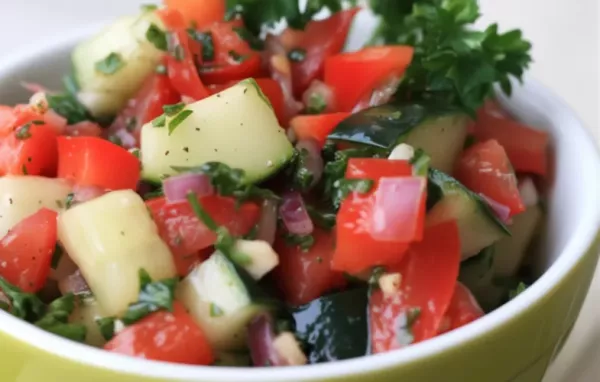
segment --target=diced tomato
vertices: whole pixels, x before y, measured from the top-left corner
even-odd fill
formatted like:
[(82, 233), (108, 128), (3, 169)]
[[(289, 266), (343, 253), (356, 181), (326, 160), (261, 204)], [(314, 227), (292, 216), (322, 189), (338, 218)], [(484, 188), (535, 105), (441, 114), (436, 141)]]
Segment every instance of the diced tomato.
[(138, 158), (123, 148), (106, 140), (95, 137), (58, 137), (59, 160), (58, 177), (73, 180), (78, 186), (97, 186), (112, 190), (131, 189), (135, 190), (140, 177), (140, 164)]
[(34, 175), (40, 175), (52, 177), (56, 175), (58, 154), (57, 147), (57, 133), (55, 128), (47, 124), (35, 124), (31, 122), (27, 122), (5, 135), (0, 137), (0, 176), (7, 175), (21, 175), (25, 174)]
[(457, 282), (452, 299), (441, 325), (439, 332), (441, 334), (456, 329), (474, 321), (481, 317), (483, 317), (484, 313), (475, 298), (469, 290), (469, 289), (459, 282)]
[(202, 80), (207, 84), (223, 84), (233, 81), (237, 81), (260, 76), (261, 72), (261, 60), (260, 53), (252, 49), (248, 43), (244, 40), (235, 32), (234, 28), (240, 25), (238, 20), (233, 22), (225, 22), (215, 23), (210, 26), (209, 31), (212, 35), (214, 50), (214, 59), (211, 61), (203, 61), (200, 70)]
[[(278, 82), (269, 78), (257, 78), (256, 81), (259, 86), (272, 105), (279, 122), (282, 126), (286, 126), (286, 115), (285, 104), (282, 89)], [(226, 84), (217, 84), (209, 86), (209, 90), (213, 95), (222, 91), (238, 83), (238, 81), (234, 81)]]
[[(401, 262), (408, 248), (409, 244), (405, 242), (376, 240), (371, 233), (372, 220), (375, 202), (375, 196), (381, 179), (385, 177), (412, 177), (412, 167), (408, 161), (377, 159), (364, 159), (352, 158), (348, 163), (346, 174), (346, 179), (369, 179), (374, 181), (371, 191), (365, 194), (351, 193), (342, 203), (337, 218), (336, 230), (337, 242), (333, 260), (333, 268), (337, 270), (352, 273), (358, 273), (370, 267), (382, 265), (393, 265)], [(424, 219), (420, 219), (421, 225)]]
[(12, 123), (14, 116), (13, 111), (13, 107), (8, 106), (4, 105), (0, 105), (0, 137), (11, 132), (12, 128)]
[(204, 85), (198, 73), (196, 65), (196, 61), (202, 57), (200, 44), (190, 38), (186, 30), (187, 26), (180, 12), (172, 9), (161, 9), (158, 13), (166, 27), (171, 33), (169, 33), (169, 44), (170, 52), (165, 57), (169, 79), (173, 87), (182, 95), (197, 101), (208, 97), (210, 94)]
[(9, 232), (0, 242), (0, 276), (4, 277), (7, 281), (27, 292), (37, 292), (43, 288), (50, 272), (51, 262), (57, 239), (57, 213), (48, 209), (41, 209), (36, 213), (26, 218), (14, 227)]
[(196, 365), (210, 365), (214, 360), (214, 355), (206, 336), (186, 310), (179, 302), (174, 302), (173, 312), (161, 311), (152, 314), (123, 330), (104, 346), (105, 350), (134, 357), (166, 362)]
[(381, 290), (374, 291), (370, 298), (369, 307), (371, 342), (372, 353), (386, 352), (429, 339), (437, 335), (441, 323), (451, 301), (458, 276), (460, 259), (460, 244), (457, 225), (453, 220), (436, 226), (427, 227), (423, 241), (412, 245), (406, 258), (400, 265), (389, 270), (389, 272), (399, 272), (402, 277), (399, 290), (395, 295), (386, 297)]
[(547, 132), (534, 129), (519, 122), (503, 116), (497, 112), (484, 109), (478, 113), (478, 118), (475, 124), (474, 131), (475, 138), (480, 141), (486, 141), (492, 139), (497, 140), (504, 148), (516, 172), (529, 173), (545, 176), (548, 170), (548, 159), (549, 135)]
[(309, 22), (303, 32), (300, 32), (292, 29), (288, 29), (281, 35), (281, 40), (286, 48), (290, 51), (296, 49), (301, 49), (306, 52), (304, 59), (298, 62), (292, 62), (292, 72), (294, 93), (297, 98), (303, 97), (302, 95), (310, 85), (312, 81), (323, 76), (325, 59), (340, 52), (343, 48), (345, 43), (353, 20), (355, 16), (360, 10), (360, 8), (355, 8), (339, 12), (324, 20), (314, 21)]
[(323, 146), (325, 143), (329, 134), (333, 131), (338, 124), (350, 116), (350, 113), (331, 113), (333, 114), (310, 115), (303, 115), (295, 117), (290, 121), (290, 125), (293, 129), (298, 139), (309, 139), (311, 138), (317, 141)]
[[(158, 227), (160, 235), (170, 248), (180, 275), (186, 275), (197, 262), (198, 252), (213, 245), (216, 240), (216, 235), (201, 222), (197, 218), (189, 203), (185, 201), (168, 203), (164, 197), (148, 201), (147, 204)], [(219, 226), (225, 226), (234, 235), (239, 236), (247, 234), (257, 222), (260, 214), (260, 209), (255, 203), (244, 203), (237, 209), (235, 199), (215, 195), (198, 198), (199, 202)]]
[(187, 26), (192, 26), (200, 28), (211, 24), (223, 20), (225, 16), (226, 8), (225, 0), (164, 0), (165, 5), (169, 8), (179, 11), (184, 17)]
[(167, 75), (157, 73), (150, 76), (141, 89), (137, 92), (136, 96), (129, 101), (125, 109), (121, 111), (113, 123), (108, 130), (109, 135), (117, 133), (120, 131), (125, 131), (133, 136), (135, 143), (131, 147), (123, 142), (126, 148), (139, 147), (140, 143), (140, 134), (143, 124), (148, 123), (163, 113), (163, 106), (173, 104), (180, 102), (181, 97), (171, 84)]
[(279, 266), (275, 268), (273, 275), (278, 287), (287, 303), (296, 306), (305, 304), (321, 296), (327, 291), (344, 286), (346, 282), (343, 273), (332, 270), (331, 263), (335, 245), (335, 239), (332, 233), (317, 228), (313, 233), (314, 243), (311, 248), (305, 251), (298, 246), (294, 246), (287, 243), (283, 235), (278, 234), (274, 247), (275, 252), (279, 255), (280, 261)]
[(517, 180), (512, 168), (508, 157), (503, 147), (495, 140), (488, 141), (475, 144), (466, 150), (462, 155), (458, 162), (455, 172), (455, 177), (467, 187), (476, 193), (480, 193), (497, 202), (510, 208), (510, 215), (512, 216), (524, 211), (525, 207), (523, 203), (518, 189)]
[(401, 76), (412, 61), (414, 48), (407, 46), (384, 46), (366, 48), (357, 52), (343, 53), (329, 57), (325, 60), (324, 79), (325, 83), (334, 89), (337, 111), (351, 112), (358, 103), (363, 95), (374, 88), (383, 79), (392, 75)]

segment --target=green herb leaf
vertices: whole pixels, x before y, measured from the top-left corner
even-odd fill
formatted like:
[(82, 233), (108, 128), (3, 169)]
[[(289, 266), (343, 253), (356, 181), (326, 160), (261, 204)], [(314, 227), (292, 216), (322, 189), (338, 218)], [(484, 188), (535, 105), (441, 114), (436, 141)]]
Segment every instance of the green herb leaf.
[(312, 221), (321, 228), (328, 230), (330, 230), (334, 228), (336, 224), (336, 216), (335, 212), (327, 211), (320, 211), (311, 205), (307, 205), (306, 207)]
[(32, 136), (30, 132), (31, 123), (26, 123), (15, 131), (15, 137), (20, 140), (24, 140), (28, 139)]
[(186, 105), (185, 103), (177, 103), (179, 104), (165, 105), (163, 106), (163, 110), (166, 116), (171, 117), (175, 116), (179, 113), (184, 109), (185, 109)]
[(68, 319), (75, 307), (75, 297), (71, 292), (51, 302), (44, 316), (34, 323), (35, 325), (42, 329), (57, 335), (79, 342), (84, 342), (87, 334), (87, 329), (84, 325), (78, 324), (69, 324)]
[(292, 183), (294, 187), (301, 192), (305, 192), (309, 190), (313, 185), (314, 175), (312, 171), (308, 168), (307, 164), (309, 153), (307, 149), (301, 149), (296, 151), (290, 167), (292, 170)]
[(55, 250), (54, 250), (51, 262), (51, 265), (52, 269), (56, 269), (64, 253), (62, 247), (58, 244), (55, 245)]
[(67, 209), (71, 208), (74, 200), (74, 193), (69, 193), (66, 198), (65, 201), (65, 208)]
[(413, 175), (418, 176), (422, 176), (427, 177), (428, 175), (431, 161), (431, 157), (426, 154), (423, 149), (417, 149), (415, 152), (413, 157), (410, 161), (410, 163), (413, 167)]
[(141, 10), (144, 12), (152, 12), (158, 9), (158, 6), (153, 4), (142, 4), (141, 6)]
[(166, 117), (164, 114), (155, 118), (152, 122), (152, 126), (155, 127), (165, 127), (166, 125)]
[(106, 341), (110, 341), (114, 337), (115, 333), (115, 324), (116, 318), (112, 317), (105, 317), (103, 318), (96, 319), (96, 323), (102, 336)]
[(162, 51), (168, 51), (168, 45), (166, 33), (160, 28), (156, 24), (152, 23), (148, 28), (145, 36), (147, 40), (151, 43), (158, 49)]
[(414, 335), (412, 329), (417, 320), (420, 316), (421, 312), (421, 308), (410, 308), (398, 316), (396, 321), (397, 329), (397, 339), (399, 344), (406, 346), (412, 344), (414, 341)]
[(28, 322), (34, 322), (43, 316), (46, 310), (46, 306), (35, 294), (24, 292), (19, 288), (11, 284), (0, 276), (0, 289), (9, 299), (12, 307), (10, 311), (11, 314)]
[(111, 75), (117, 72), (124, 67), (125, 63), (122, 57), (119, 53), (112, 52), (103, 59), (95, 63), (95, 69), (99, 72), (107, 75)]
[(519, 282), (518, 286), (514, 289), (509, 291), (509, 300), (511, 300), (515, 298), (526, 290), (528, 286), (524, 283), (523, 282)]
[(187, 199), (193, 210), (197, 218), (209, 229), (214, 232), (218, 231), (219, 227), (210, 215), (206, 211), (202, 206), (198, 200), (198, 198), (195, 193), (191, 192), (187, 194)]
[(306, 112), (309, 114), (320, 114), (324, 112), (327, 108), (327, 104), (322, 94), (318, 93), (311, 93), (308, 99), (308, 102), (306, 106)]
[(175, 129), (193, 113), (193, 111), (188, 109), (182, 111), (174, 117), (168, 122), (168, 125), (169, 135), (171, 135)]
[(188, 35), (193, 39), (198, 42), (202, 45), (202, 56), (203, 62), (209, 62), (214, 61), (215, 57), (215, 53), (214, 42), (212, 33), (208, 32), (203, 32), (192, 29), (188, 29)]
[(252, 34), (247, 28), (243, 27), (233, 27), (233, 30), (237, 33), (238, 37), (248, 43), (250, 47), (254, 50), (258, 51), (262, 51), (264, 48), (264, 43), (257, 37)]
[(219, 317), (223, 315), (224, 313), (221, 308), (214, 303), (211, 303), (210, 306), (210, 316), (213, 317)]
[(228, 54), (232, 59), (235, 63), (241, 63), (245, 61), (248, 57), (247, 55), (241, 55), (237, 52), (234, 50), (230, 50), (228, 53)]
[(139, 273), (140, 291), (138, 301), (130, 305), (122, 318), (124, 325), (130, 325), (140, 320), (150, 314), (157, 311), (162, 310), (172, 311), (175, 297), (175, 288), (178, 282), (178, 278), (167, 279), (156, 281), (152, 281), (151, 277), (144, 269), (140, 269)]
[(333, 197), (333, 203), (338, 209), (341, 204), (351, 192), (356, 192), (360, 194), (364, 194), (369, 192), (372, 188), (374, 184), (374, 181), (369, 179), (339, 179), (334, 183), (334, 187), (335, 191)]
[(69, 125), (84, 121), (93, 120), (86, 107), (79, 102), (74, 94), (68, 93), (63, 94), (46, 94), (46, 99), (50, 108), (60, 115), (67, 119)]
[(293, 247), (298, 246), (305, 252), (311, 249), (315, 242), (313, 235), (298, 235), (286, 233), (284, 237), (285, 241), (287, 245)]

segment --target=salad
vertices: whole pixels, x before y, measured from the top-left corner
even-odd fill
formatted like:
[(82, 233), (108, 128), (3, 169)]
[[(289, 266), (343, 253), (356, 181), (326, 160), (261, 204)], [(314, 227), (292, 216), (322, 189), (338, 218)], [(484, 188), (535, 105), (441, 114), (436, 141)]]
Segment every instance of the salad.
[[(370, 10), (363, 10), (351, 1), (310, 0), (304, 9), (295, 1), (167, 0), (160, 6), (144, 6), (137, 15), (120, 18), (97, 35), (79, 44), (72, 53), (72, 70), (61, 92), (26, 83), (33, 92), (29, 103), (0, 107), (0, 300), (0, 308), (51, 333), (113, 352), (153, 360), (197, 365), (274, 367), (336, 361), (401, 349), (464, 326), (511, 299), (535, 281), (527, 266), (527, 253), (543, 220), (543, 185), (548, 173), (548, 135), (512, 119), (493, 99), (495, 85), (510, 95), (512, 78), (520, 79), (530, 60), (530, 45), (517, 30), (501, 34), (495, 24), (480, 32), (472, 26), (480, 14), (476, 0), (371, 1)], [(344, 45), (358, 12), (374, 12), (380, 24), (366, 46), (349, 52)]]

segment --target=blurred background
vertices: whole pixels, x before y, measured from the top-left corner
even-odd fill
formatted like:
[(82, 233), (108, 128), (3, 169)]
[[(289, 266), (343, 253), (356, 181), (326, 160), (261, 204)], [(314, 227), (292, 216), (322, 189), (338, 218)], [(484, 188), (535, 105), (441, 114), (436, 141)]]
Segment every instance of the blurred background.
[[(562, 97), (577, 113), (593, 134), (596, 140), (600, 140), (599, 57), (599, 43), (598, 23), (600, 19), (598, 0), (480, 0), (483, 11), (482, 23), (498, 22), (503, 30), (515, 28), (522, 29), (525, 36), (533, 42), (533, 63), (530, 74)], [(0, 25), (0, 44), (3, 56), (20, 49), (34, 47), (42, 41), (71, 33), (76, 33), (79, 28), (89, 28), (91, 24), (100, 24), (123, 14), (136, 12), (140, 4), (153, 2), (148, 0), (52, 0), (0, 0), (3, 21)], [(596, 319), (596, 306), (600, 296), (600, 276), (597, 276), (572, 336), (544, 382), (587, 382), (600, 381), (600, 321)]]

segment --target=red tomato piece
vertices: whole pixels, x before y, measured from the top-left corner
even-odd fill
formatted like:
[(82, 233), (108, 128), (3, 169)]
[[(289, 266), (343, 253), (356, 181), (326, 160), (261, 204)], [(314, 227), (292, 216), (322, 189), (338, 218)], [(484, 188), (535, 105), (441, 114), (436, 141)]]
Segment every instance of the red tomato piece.
[(261, 57), (259, 52), (253, 50), (248, 43), (244, 40), (235, 32), (234, 28), (240, 26), (239, 20), (232, 22), (226, 22), (214, 23), (209, 29), (213, 39), (214, 49), (214, 60), (209, 62), (203, 62), (200, 68), (201, 78), (207, 84), (224, 84), (233, 81), (239, 81), (247, 78), (258, 77), (261, 73)]
[(474, 192), (483, 194), (497, 202), (510, 208), (510, 215), (512, 216), (524, 211), (526, 206), (523, 203), (518, 189), (517, 178), (513, 171), (508, 157), (503, 147), (496, 140), (488, 140), (490, 141), (475, 144), (464, 152), (459, 160), (455, 171), (455, 175), (457, 179)]
[[(256, 78), (255, 80), (267, 98), (268, 98), (272, 105), (279, 122), (282, 126), (286, 126), (286, 116), (285, 103), (282, 89), (278, 82), (270, 78)], [(238, 81), (234, 81), (226, 84), (217, 84), (209, 86), (209, 90), (213, 95), (227, 89), (232, 86), (238, 83)]]
[(403, 161), (371, 158), (365, 159), (354, 158), (349, 160), (346, 175), (346, 179), (370, 179), (375, 181), (371, 191), (365, 194), (351, 193), (342, 203), (337, 218), (336, 230), (337, 242), (333, 260), (333, 269), (356, 274), (373, 266), (398, 264), (403, 258), (409, 245), (408, 243), (376, 240), (371, 233), (372, 218), (375, 200), (374, 195), (378, 189), (380, 180), (385, 177), (412, 177), (412, 167), (408, 161)]
[(26, 123), (11, 131), (6, 135), (0, 137), (0, 176), (7, 175), (39, 175), (52, 177), (56, 175), (58, 154), (56, 141), (57, 137), (57, 133), (55, 128), (47, 124), (35, 124), (27, 121)]
[(170, 9), (164, 9), (157, 11), (169, 32), (169, 45), (171, 52), (165, 56), (168, 76), (172, 86), (182, 95), (190, 98), (196, 101), (202, 100), (210, 95), (209, 91), (205, 87), (198, 73), (195, 60), (202, 57), (200, 44), (190, 38), (186, 30), (187, 26), (181, 13), (176, 10)]
[(292, 71), (294, 94), (297, 98), (301, 98), (303, 93), (307, 90), (313, 80), (323, 77), (325, 59), (340, 52), (343, 48), (345, 43), (353, 20), (355, 16), (360, 10), (360, 8), (355, 8), (339, 12), (324, 20), (314, 21), (309, 22), (303, 32), (287, 29), (280, 38), (286, 48), (290, 51), (294, 49), (303, 49), (306, 53), (304, 59), (299, 62), (292, 62)]
[(469, 289), (459, 282), (457, 282), (452, 299), (438, 333), (442, 334), (448, 332), (468, 324), (484, 316), (484, 312), (483, 311)]
[(163, 106), (173, 104), (180, 102), (181, 97), (171, 84), (167, 75), (157, 73), (150, 76), (143, 86), (137, 93), (128, 103), (125, 109), (121, 111), (109, 129), (109, 135), (123, 131), (133, 136), (136, 142), (132, 145), (127, 145), (125, 141), (123, 143), (125, 148), (139, 147), (140, 143), (140, 134), (142, 125), (163, 114)]
[(545, 176), (548, 170), (548, 151), (550, 138), (547, 132), (534, 129), (528, 126), (506, 117), (504, 117), (494, 108), (490, 111), (489, 107), (478, 113), (478, 118), (475, 124), (474, 130), (474, 134), (478, 141), (486, 141), (492, 139), (497, 140), (504, 148), (516, 172), (530, 173)]
[(324, 82), (334, 90), (337, 110), (347, 112), (351, 112), (365, 94), (376, 87), (381, 80), (392, 75), (401, 76), (412, 61), (414, 49), (409, 46), (384, 46), (380, 47), (369, 47), (357, 52), (343, 53), (325, 59)]
[(50, 272), (51, 262), (57, 239), (57, 213), (48, 209), (42, 209), (23, 220), (13, 228), (9, 232), (0, 242), (0, 276), (4, 277), (7, 281), (27, 292), (37, 292), (43, 288)]
[(280, 258), (279, 266), (275, 268), (274, 275), (278, 288), (282, 293), (285, 301), (290, 304), (296, 306), (305, 304), (321, 296), (328, 291), (335, 288), (344, 286), (346, 281), (342, 273), (332, 270), (332, 258), (335, 247), (335, 239), (332, 233), (316, 228), (313, 234), (315, 242), (309, 250), (304, 251), (298, 246), (289, 245), (282, 234), (278, 234), (273, 248)]
[(350, 113), (331, 113), (333, 114), (309, 115), (303, 115), (295, 117), (290, 121), (290, 125), (293, 129), (298, 139), (313, 139), (319, 142), (322, 147), (325, 143), (329, 134), (333, 131), (338, 124), (350, 116)]
[(58, 137), (59, 160), (58, 177), (73, 180), (78, 186), (97, 186), (112, 190), (131, 189), (135, 190), (140, 177), (140, 164), (138, 158), (123, 148), (106, 140), (95, 137)]
[[(180, 275), (185, 276), (197, 262), (198, 258), (197, 253), (202, 250), (212, 246), (216, 240), (216, 234), (198, 220), (188, 201), (168, 203), (164, 197), (148, 201), (147, 204), (158, 227), (161, 237), (170, 248)], [(239, 236), (247, 234), (257, 222), (260, 214), (260, 209), (255, 203), (245, 203), (237, 209), (235, 199), (214, 195), (198, 198), (199, 202), (219, 226), (225, 226), (234, 235)]]
[(390, 270), (390, 272), (399, 272), (402, 277), (399, 291), (393, 296), (385, 296), (380, 289), (371, 294), (369, 305), (371, 344), (373, 353), (386, 352), (429, 339), (437, 335), (440, 324), (451, 302), (459, 270), (460, 256), (460, 244), (457, 225), (453, 220), (436, 226), (427, 227), (423, 241), (412, 245), (406, 258), (400, 265)]
[(186, 310), (179, 302), (174, 302), (173, 312), (161, 311), (151, 314), (133, 325), (126, 328), (105, 345), (104, 349), (109, 351), (134, 357), (166, 362), (196, 365), (210, 365), (214, 360), (214, 355), (206, 336)]
[(203, 27), (222, 20), (224, 19), (226, 11), (226, 5), (224, 0), (165, 0), (164, 2), (167, 7), (178, 11), (183, 15), (187, 26)]

